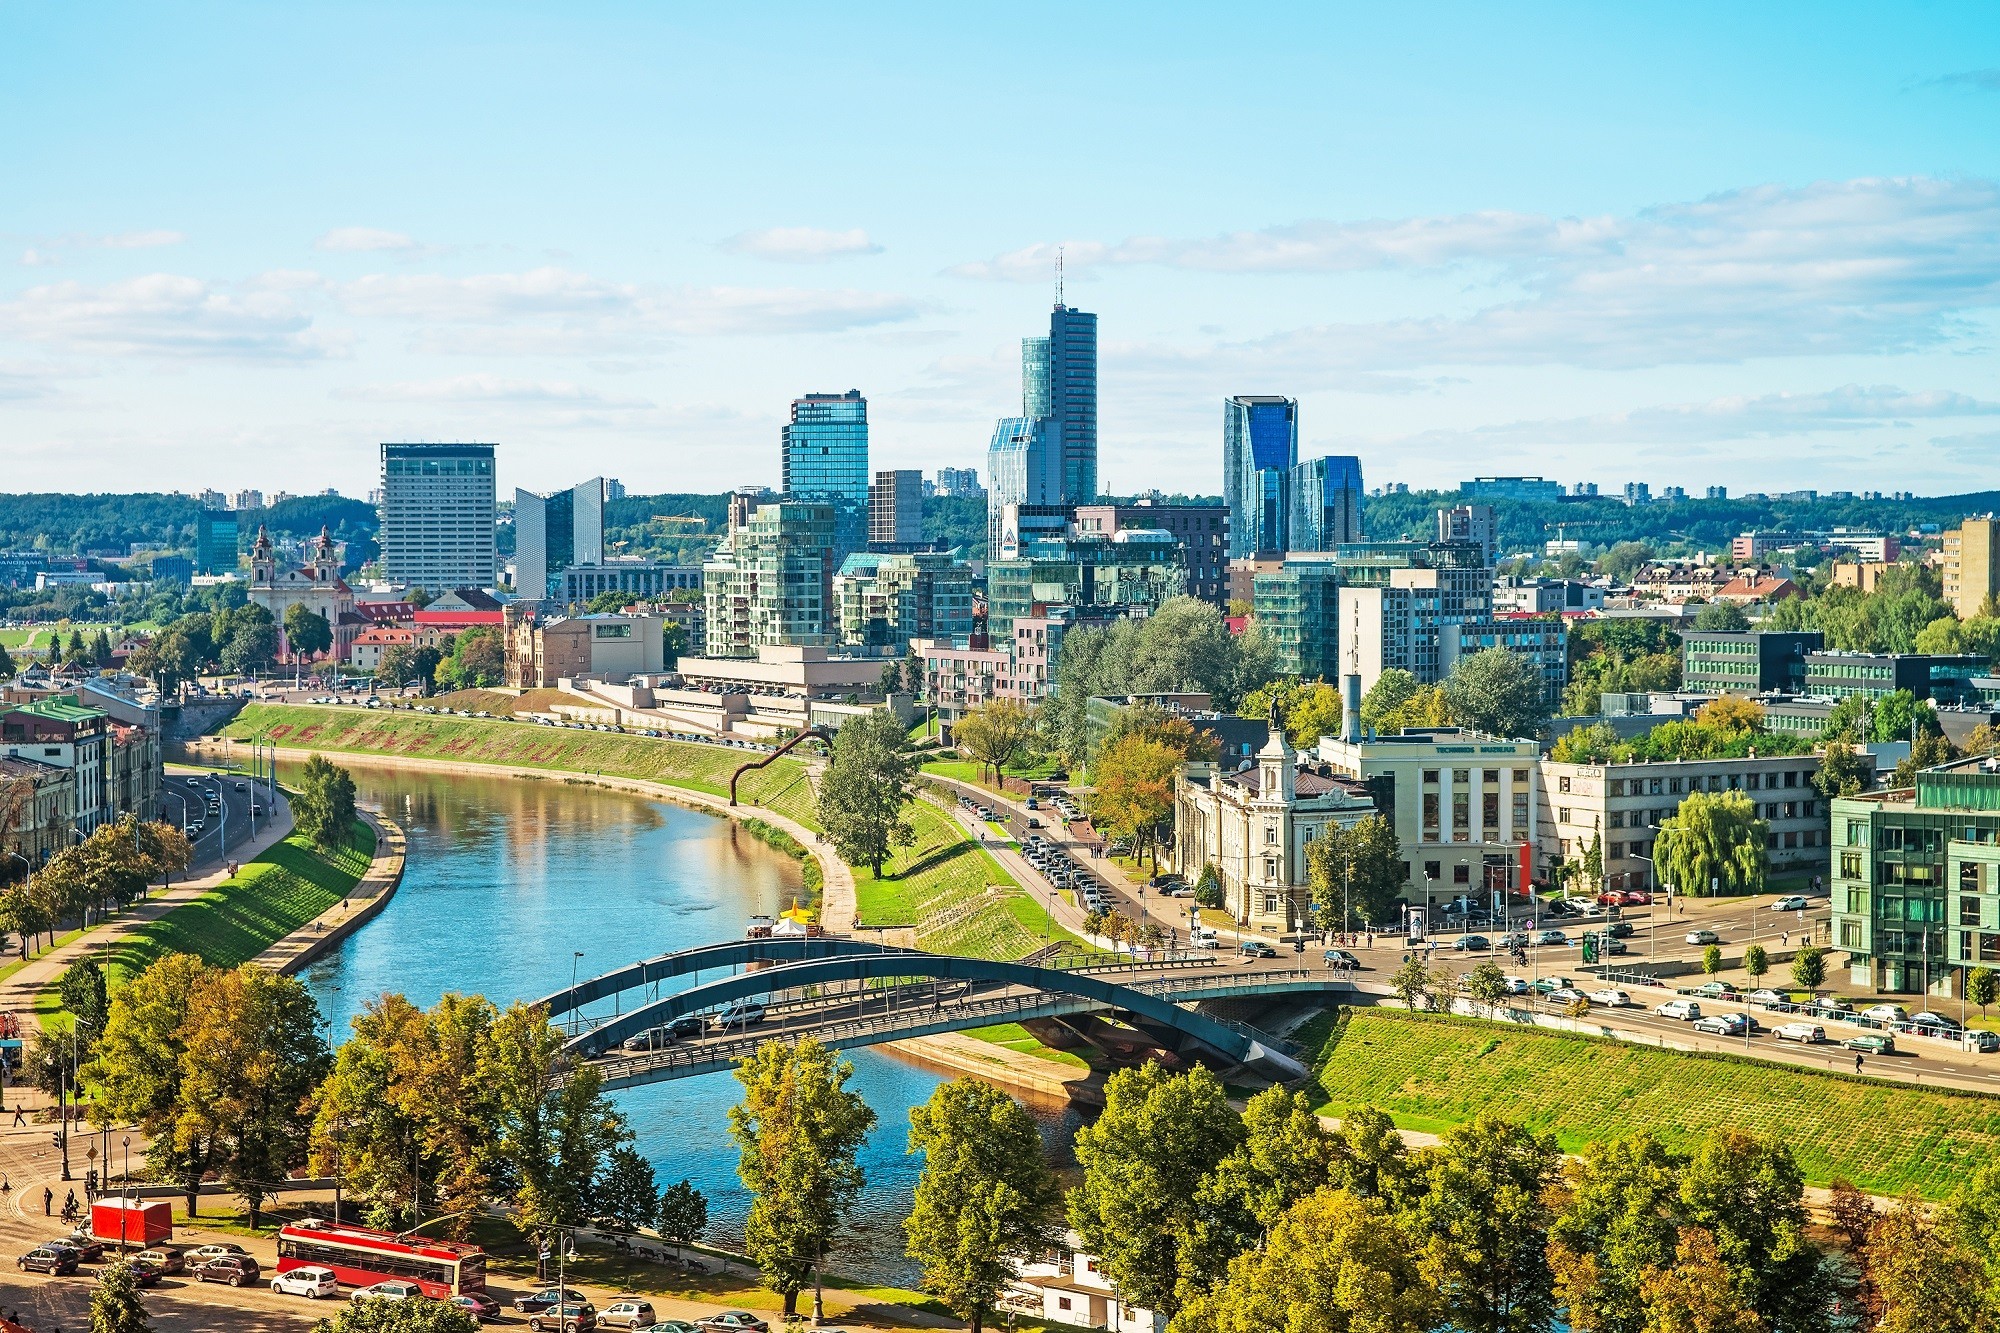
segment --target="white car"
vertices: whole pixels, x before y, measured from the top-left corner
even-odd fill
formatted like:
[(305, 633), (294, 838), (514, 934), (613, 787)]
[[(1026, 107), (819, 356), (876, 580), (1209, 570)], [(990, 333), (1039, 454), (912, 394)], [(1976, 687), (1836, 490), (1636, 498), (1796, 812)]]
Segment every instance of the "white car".
[(422, 1288), (414, 1282), (398, 1280), (387, 1280), (356, 1290), (352, 1297), (353, 1302), (358, 1303), (376, 1299), (396, 1301), (421, 1299), (424, 1294)]
[(337, 1295), (339, 1286), (336, 1276), (331, 1270), (320, 1267), (302, 1267), (273, 1275), (271, 1289), (275, 1294), (303, 1296), (308, 1299)]
[(1526, 978), (1515, 976), (1506, 976), (1503, 981), (1504, 993), (1511, 995), (1524, 995), (1529, 993), (1530, 985)]
[(1636, 1007), (1636, 1003), (1631, 998), (1627, 992), (1616, 988), (1606, 988), (1590, 992), (1589, 997), (1592, 1003), (1609, 1008)]
[(1890, 1003), (1883, 1003), (1870, 1006), (1862, 1010), (1860, 1016), (1877, 1022), (1892, 1023), (1904, 1022), (1908, 1020), (1908, 1011), (1901, 1005)]
[(1690, 1022), (1700, 1019), (1702, 1015), (1700, 1005), (1694, 1001), (1684, 1000), (1673, 1000), (1658, 1006), (1654, 1011), (1656, 1015), (1674, 1020)]
[(1774, 1030), (1774, 1035), (1778, 1041), (1795, 1041), (1805, 1044), (1822, 1044), (1827, 1040), (1824, 1028), (1816, 1024), (1801, 1022), (1788, 1022), (1777, 1026)]
[(1685, 938), (1685, 943), (1692, 945), (1706, 946), (1720, 943), (1720, 938), (1714, 931), (1706, 929), (1697, 929), (1688, 932)]
[(1808, 901), (1804, 896), (1791, 895), (1778, 898), (1772, 905), (1772, 911), (1802, 911), (1807, 909)]

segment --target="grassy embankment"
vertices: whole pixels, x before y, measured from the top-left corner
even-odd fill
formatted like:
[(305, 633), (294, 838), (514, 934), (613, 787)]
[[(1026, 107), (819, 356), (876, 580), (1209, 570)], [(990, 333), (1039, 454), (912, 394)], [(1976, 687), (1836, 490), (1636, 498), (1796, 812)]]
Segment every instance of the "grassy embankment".
[[(194, 953), (213, 965), (234, 968), (342, 901), (366, 874), (376, 846), (375, 833), (366, 823), (356, 820), (351, 844), (332, 854), (320, 853), (296, 833), (242, 866), (234, 877), (154, 920), (143, 924), (92, 955), (105, 970), (109, 988), (114, 991), (168, 952)], [(38, 996), (36, 1011), (47, 1019), (61, 1011), (56, 988), (52, 985)]]
[(1648, 1128), (1673, 1149), (1687, 1151), (1713, 1128), (1737, 1128), (1780, 1138), (1792, 1149), (1809, 1182), (1823, 1186), (1842, 1176), (1866, 1190), (1891, 1196), (1907, 1190), (1941, 1198), (2000, 1150), (2000, 1099), (1977, 1093), (1890, 1084), (1726, 1055), (1697, 1054), (1458, 1018), (1362, 1009), (1340, 1025), (1323, 1015), (1299, 1032), (1300, 1044), (1315, 1051), (1315, 1085), (1331, 1115), (1360, 1106), (1379, 1106), (1405, 1128), (1435, 1132), (1489, 1110), (1557, 1137), (1567, 1151)]

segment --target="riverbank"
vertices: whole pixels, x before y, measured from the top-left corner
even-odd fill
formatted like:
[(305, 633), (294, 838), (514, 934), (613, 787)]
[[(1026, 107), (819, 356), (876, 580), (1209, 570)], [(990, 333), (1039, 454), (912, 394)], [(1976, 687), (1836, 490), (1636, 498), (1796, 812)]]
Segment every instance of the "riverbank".
[(351, 933), (377, 916), (401, 883), (407, 856), (407, 842), (402, 828), (382, 814), (364, 810), (357, 813), (364, 826), (373, 834), (374, 846), (366, 872), (342, 898), (340, 903), (274, 941), (251, 961), (281, 975), (293, 975), (335, 947)]

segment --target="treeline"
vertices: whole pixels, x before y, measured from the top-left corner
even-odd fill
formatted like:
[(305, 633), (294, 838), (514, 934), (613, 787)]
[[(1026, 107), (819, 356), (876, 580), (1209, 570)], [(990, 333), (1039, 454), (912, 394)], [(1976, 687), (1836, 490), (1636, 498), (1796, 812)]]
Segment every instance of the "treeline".
[[(196, 521), (203, 507), (198, 497), (161, 493), (0, 493), (0, 549), (37, 549), (57, 556), (107, 550), (122, 556), (135, 544), (159, 543), (175, 549), (193, 547)], [(377, 527), (376, 510), (364, 501), (340, 496), (295, 496), (261, 510), (245, 511), (239, 516), (240, 540), (245, 544), (261, 522), (276, 536), (302, 537), (317, 535), (323, 526), (341, 539), (365, 544), (364, 558), (372, 558), (372, 539)]]
[[(139, 899), (153, 880), (167, 882), (190, 865), (193, 847), (182, 829), (163, 821), (142, 821), (130, 814), (117, 823), (104, 825), (79, 842), (55, 854), (31, 876), (21, 876), (23, 862), (12, 856), (0, 869), (0, 931), (0, 948), (9, 934), (16, 938), (23, 961), (41, 936), (47, 935), (50, 946), (65, 922), (87, 925), (93, 913), (116, 911)], [(29, 778), (0, 778), (0, 843), (6, 843), (26, 823), (35, 797), (34, 780)]]

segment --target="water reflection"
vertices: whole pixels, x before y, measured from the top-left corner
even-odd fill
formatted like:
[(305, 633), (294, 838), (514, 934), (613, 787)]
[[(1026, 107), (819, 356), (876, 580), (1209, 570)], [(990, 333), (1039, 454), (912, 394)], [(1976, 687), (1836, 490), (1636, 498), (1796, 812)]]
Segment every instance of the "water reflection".
[[(307, 971), (305, 979), (341, 1035), (364, 1002), (388, 990), (427, 1006), (448, 990), (484, 993), (500, 1004), (543, 995), (569, 984), (573, 968), (587, 976), (645, 956), (738, 937), (748, 915), (778, 911), (799, 889), (799, 867), (717, 817), (598, 788), (561, 782), (445, 775), (352, 763), (360, 800), (388, 811), (406, 829), (411, 854), (403, 885), (380, 916)], [(840, 1268), (871, 1280), (913, 1285), (916, 1269), (902, 1256), (901, 1219), (907, 1215), (920, 1161), (907, 1155), (908, 1108), (926, 1100), (941, 1078), (881, 1051), (855, 1051), (855, 1086), (880, 1119), (860, 1157), (870, 1179), (840, 1256)], [(748, 1200), (735, 1175), (736, 1152), (726, 1133), (726, 1112), (740, 1089), (727, 1073), (618, 1093), (618, 1100), (663, 1184), (687, 1177), (709, 1195), (714, 1239), (740, 1244)], [(1064, 1106), (1035, 1109), (1056, 1160), (1065, 1163), (1076, 1122)]]

